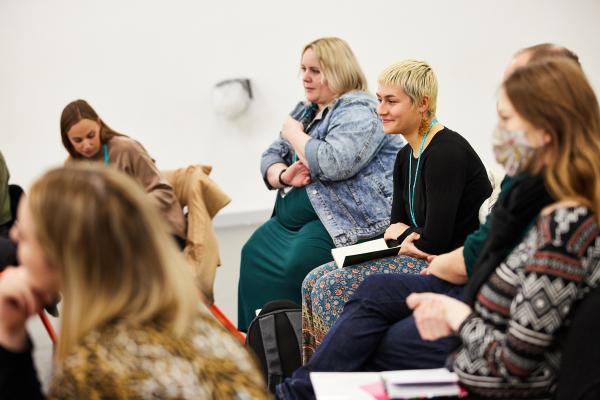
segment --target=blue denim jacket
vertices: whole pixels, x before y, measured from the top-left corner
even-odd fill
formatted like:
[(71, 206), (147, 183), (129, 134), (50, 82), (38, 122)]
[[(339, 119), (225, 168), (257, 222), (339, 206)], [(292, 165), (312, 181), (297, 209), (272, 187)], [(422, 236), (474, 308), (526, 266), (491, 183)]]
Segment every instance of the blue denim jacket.
[[(308, 128), (310, 138), (305, 147), (305, 155), (310, 169), (312, 182), (305, 188), (312, 205), (337, 247), (348, 245), (379, 235), (389, 226), (393, 188), (392, 175), (395, 158), (404, 141), (400, 135), (386, 135), (376, 111), (377, 101), (367, 92), (350, 92), (341, 96), (323, 112), (322, 117), (314, 121)], [(293, 148), (287, 141), (279, 138), (262, 154), (261, 172), (266, 183), (267, 168), (276, 163), (292, 164)], [(298, 120), (303, 114), (308, 104), (299, 102), (290, 115)]]

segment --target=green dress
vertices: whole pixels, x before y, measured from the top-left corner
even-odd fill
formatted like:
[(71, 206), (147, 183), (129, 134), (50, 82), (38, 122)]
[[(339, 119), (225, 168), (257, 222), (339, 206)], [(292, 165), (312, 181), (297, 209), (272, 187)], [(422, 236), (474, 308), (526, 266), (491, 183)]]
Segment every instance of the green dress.
[(256, 314), (256, 310), (262, 308), (264, 304), (274, 300), (287, 299), (301, 305), (301, 287), (303, 279), (312, 269), (332, 260), (331, 250), (334, 246), (333, 242), (310, 202), (305, 188), (294, 188), (283, 198), (278, 193), (273, 217), (257, 229), (243, 247), (241, 255), (240, 277), (238, 289), (238, 329), (245, 331)]

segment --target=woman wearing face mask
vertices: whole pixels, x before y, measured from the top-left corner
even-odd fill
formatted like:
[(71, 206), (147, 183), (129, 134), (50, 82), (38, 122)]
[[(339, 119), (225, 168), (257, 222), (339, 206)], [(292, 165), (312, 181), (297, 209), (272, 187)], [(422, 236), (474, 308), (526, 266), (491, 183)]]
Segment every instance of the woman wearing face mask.
[(301, 52), (300, 73), (307, 101), (299, 103), (284, 122), (280, 136), (262, 155), (261, 170), (264, 181), (270, 189), (279, 189), (272, 218), (256, 230), (242, 249), (238, 298), (238, 328), (245, 331), (255, 315), (255, 311), (271, 300), (288, 299), (300, 304), (300, 288), (302, 280), (310, 270), (332, 259), (331, 249), (381, 235), (389, 224), (392, 191), (391, 178), (394, 157), (402, 145), (400, 137), (386, 136), (376, 112), (376, 100), (367, 91), (367, 82), (355, 57), (347, 43), (338, 38), (320, 38), (306, 45)]
[(437, 79), (433, 70), (426, 62), (414, 60), (406, 60), (388, 67), (380, 74), (377, 95), (379, 100), (378, 113), (384, 124), (384, 131), (391, 135), (403, 136), (409, 144), (398, 153), (393, 174), (394, 193), (391, 215), (391, 223), (383, 237), (401, 243), (399, 256), (386, 258), (340, 269), (335, 262), (323, 265), (307, 275), (302, 285), (303, 303), (303, 358), (306, 363), (338, 316), (355, 290), (367, 276), (380, 273), (384, 274), (407, 273), (418, 274), (427, 264), (427, 255), (445, 253), (461, 245), (467, 236), (479, 226), (478, 212), (482, 203), (491, 193), (492, 189), (484, 166), (477, 154), (463, 137), (441, 124), (436, 117)]
[[(500, 128), (495, 138), (497, 153), (511, 172), (515, 173), (527, 170), (541, 173), (556, 201), (542, 211), (523, 241), (503, 260), (496, 260), (493, 246), (488, 246), (489, 251), (465, 290), (466, 304), (444, 296), (425, 293), (410, 296), (406, 302), (414, 311), (416, 322), (422, 337), (431, 340), (455, 332), (463, 343), (455, 357), (454, 367), (462, 382), (474, 393), (488, 397), (531, 398), (550, 398), (555, 388), (556, 375), (562, 351), (563, 335), (557, 334), (568, 325), (574, 304), (600, 283), (600, 132), (600, 117), (598, 101), (584, 74), (574, 62), (564, 59), (551, 59), (516, 70), (505, 82), (500, 93), (498, 105)], [(511, 221), (504, 220), (491, 227), (499, 235), (510, 236)]]
[[(499, 127), (494, 135), (496, 155), (519, 181), (499, 199), (490, 216), (490, 230), (466, 290), (466, 304), (447, 296), (429, 293), (411, 295), (408, 301), (423, 339), (432, 340), (457, 334), (456, 340), (464, 342), (455, 363), (462, 381), (475, 393), (491, 397), (516, 398), (549, 398), (555, 382), (564, 336), (557, 334), (568, 322), (573, 304), (598, 284), (600, 278), (598, 224), (600, 157), (600, 119), (597, 100), (578, 64), (571, 60), (560, 58), (543, 60), (519, 69), (504, 82), (498, 103)], [(403, 342), (415, 340), (403, 334), (405, 325), (413, 322), (406, 304), (403, 285), (410, 285), (408, 277), (390, 276), (384, 281), (373, 275), (362, 284), (308, 365), (297, 371), (281, 388), (286, 398), (302, 398), (311, 391), (307, 371), (337, 371), (403, 369), (409, 361), (403, 361)], [(431, 357), (431, 347), (426, 344), (413, 346), (421, 353), (412, 356), (426, 360)], [(546, 187), (553, 193), (554, 201), (546, 192)]]
[(199, 300), (191, 273), (182, 255), (168, 237), (164, 221), (141, 189), (127, 176), (113, 169), (79, 164), (48, 172), (34, 184), (19, 209), (19, 223), (11, 233), (18, 242), (19, 260), (24, 264), (17, 268), (7, 268), (0, 279), (0, 399), (37, 399), (42, 397), (31, 355), (31, 343), (26, 334), (26, 319), (54, 298), (58, 290), (64, 296), (59, 340), (55, 355), (55, 368), (48, 394), (49, 399), (267, 399), (266, 390), (254, 362), (244, 347), (217, 322)]
[(116, 168), (133, 177), (146, 191), (169, 223), (172, 235), (182, 249), (185, 245), (185, 221), (181, 207), (170, 184), (162, 177), (153, 160), (140, 143), (111, 129), (98, 115), (92, 107), (84, 100), (77, 100), (68, 104), (63, 110), (60, 123), (62, 143), (69, 154), (71, 160), (88, 160), (102, 163)]

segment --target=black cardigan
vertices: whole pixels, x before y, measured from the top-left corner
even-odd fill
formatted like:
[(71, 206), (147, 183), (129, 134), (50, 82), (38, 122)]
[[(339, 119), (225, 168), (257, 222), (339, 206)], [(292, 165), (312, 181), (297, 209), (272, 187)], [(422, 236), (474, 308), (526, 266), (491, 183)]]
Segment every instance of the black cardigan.
[(431, 254), (438, 254), (450, 251), (462, 245), (467, 235), (479, 227), (479, 209), (484, 200), (491, 195), (492, 189), (485, 167), (476, 152), (462, 136), (448, 128), (444, 128), (436, 134), (422, 153), (416, 184), (414, 200), (415, 218), (419, 227), (414, 228), (410, 216), (408, 189), (409, 157), (413, 157), (411, 175), (413, 183), (417, 161), (413, 156), (411, 147), (407, 145), (397, 155), (394, 170), (394, 188), (391, 218), (391, 224), (402, 222), (411, 227), (399, 237), (397, 241), (401, 241), (412, 232), (418, 232), (422, 237), (414, 244), (421, 250)]

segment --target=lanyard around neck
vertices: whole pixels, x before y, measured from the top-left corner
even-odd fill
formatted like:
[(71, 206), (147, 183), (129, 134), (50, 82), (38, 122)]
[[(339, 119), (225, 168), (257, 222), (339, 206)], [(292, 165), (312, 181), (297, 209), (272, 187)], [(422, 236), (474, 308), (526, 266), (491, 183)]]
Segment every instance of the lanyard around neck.
[[(414, 181), (412, 181), (412, 176), (411, 172), (412, 166), (412, 148), (409, 153), (408, 186), (408, 191), (409, 203), (410, 215), (412, 223), (415, 228), (418, 227), (415, 216), (414, 211), (414, 201), (416, 184), (420, 163), (420, 161), (424, 145), (424, 144), (431, 129), (438, 121), (435, 117), (430, 123), (428, 128), (423, 137), (420, 143), (419, 150), (415, 172), (414, 177)], [(411, 188), (411, 182), (412, 184), (412, 191)]]
[(109, 146), (105, 143), (103, 146), (104, 160), (104, 164), (108, 166), (109, 164), (108, 147)]

